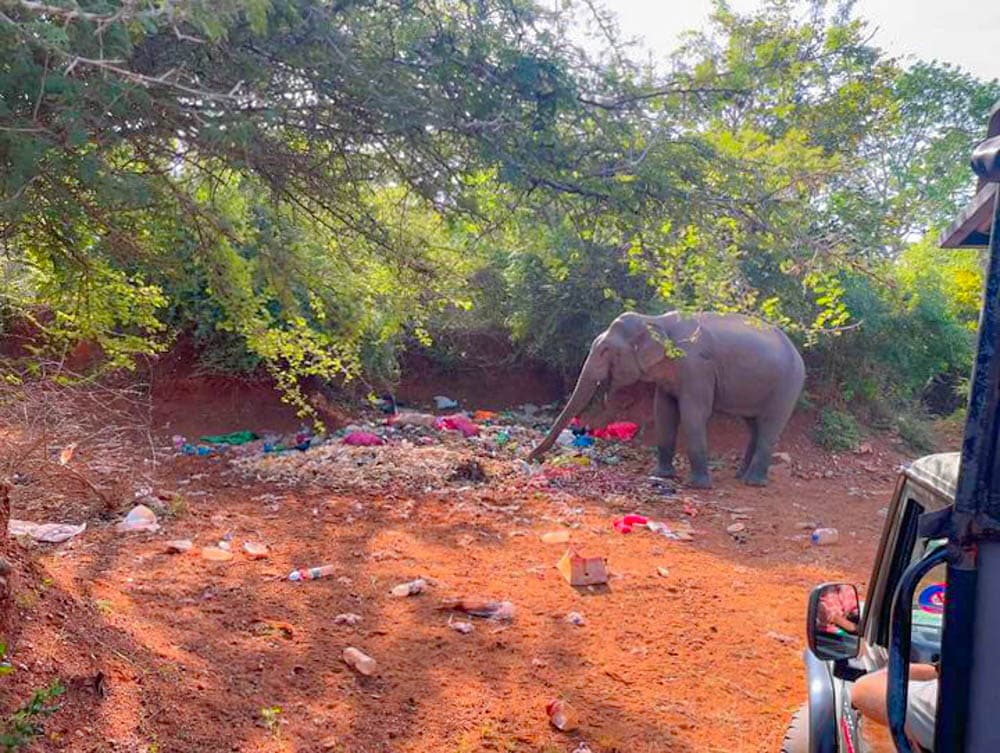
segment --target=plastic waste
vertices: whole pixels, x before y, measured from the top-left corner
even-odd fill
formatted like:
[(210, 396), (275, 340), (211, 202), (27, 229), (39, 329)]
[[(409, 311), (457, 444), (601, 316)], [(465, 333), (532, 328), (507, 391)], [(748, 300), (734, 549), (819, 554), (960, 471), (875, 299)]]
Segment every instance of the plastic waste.
[(497, 433), (494, 438), (496, 443), (498, 447), (504, 447), (510, 442), (511, 438), (510, 433), (504, 430)]
[(200, 441), (209, 444), (231, 445), (235, 446), (245, 444), (259, 439), (258, 435), (251, 431), (243, 430), (220, 435), (207, 435), (199, 437)]
[(559, 446), (568, 448), (574, 446), (574, 443), (576, 436), (571, 429), (563, 429), (557, 437), (556, 442)]
[(343, 440), (344, 443), (353, 446), (377, 446), (385, 444), (384, 438), (370, 432), (356, 431), (346, 435)]
[(76, 526), (69, 524), (50, 523), (40, 524), (21, 520), (9, 519), (8, 524), (8, 534), (13, 537), (26, 536), (36, 541), (46, 543), (62, 543), (82, 533), (86, 528), (86, 523)]
[(342, 613), (334, 616), (334, 624), (345, 624), (350, 626), (354, 626), (358, 624), (362, 621), (362, 617), (354, 613)]
[(150, 509), (144, 505), (139, 504), (132, 508), (126, 516), (116, 527), (119, 532), (154, 532), (160, 529), (155, 513)]
[(392, 425), (399, 426), (422, 426), (428, 428), (433, 428), (438, 418), (431, 414), (408, 411), (391, 416), (388, 420)]
[(324, 565), (317, 567), (298, 569), (291, 572), (288, 577), (288, 581), (297, 582), (307, 580), (313, 580), (331, 576), (337, 571), (335, 565)]
[(478, 410), (473, 413), (472, 418), (476, 421), (491, 421), (497, 417), (497, 413), (493, 411), (485, 410)]
[(377, 664), (376, 660), (355, 647), (346, 647), (343, 652), (343, 661), (353, 668), (362, 675), (369, 676), (373, 675), (377, 669)]
[(435, 427), (440, 430), (461, 432), (465, 438), (478, 435), (480, 430), (478, 426), (466, 416), (461, 414), (454, 414), (447, 416), (439, 417), (435, 423)]
[(544, 533), (540, 536), (542, 543), (548, 544), (558, 544), (567, 543), (570, 539), (570, 532), (566, 530), (559, 530)]
[(595, 444), (595, 440), (593, 437), (585, 435), (580, 435), (573, 437), (572, 446), (578, 448), (585, 448), (593, 446)]
[(656, 534), (664, 536), (669, 539), (675, 540), (679, 538), (679, 537), (670, 526), (665, 523), (658, 521), (648, 521), (646, 524), (647, 529)]
[(596, 438), (608, 440), (629, 441), (634, 438), (637, 433), (639, 428), (638, 424), (631, 422), (613, 422), (603, 428), (592, 430), (591, 433)]
[(469, 598), (447, 599), (441, 604), (440, 609), (457, 611), (473, 616), (500, 621), (509, 621), (514, 618), (515, 606), (509, 601), (495, 601)]
[(636, 514), (630, 514), (614, 520), (613, 525), (614, 529), (620, 533), (625, 534), (630, 533), (635, 525), (643, 526), (648, 526), (649, 521), (644, 516)]
[(433, 398), (435, 405), (438, 410), (446, 410), (458, 408), (459, 403), (455, 400), (446, 396), (437, 395)]
[(580, 612), (572, 611), (565, 616), (564, 621), (569, 624), (579, 627), (586, 625), (586, 619)]
[(833, 528), (817, 528), (811, 535), (811, 542), (815, 545), (821, 546), (834, 544), (839, 541), (839, 533), (837, 529)]
[(474, 631), (474, 627), (471, 623), (463, 621), (449, 621), (449, 627), (462, 634), (468, 634)]
[(420, 594), (425, 592), (427, 588), (427, 582), (423, 579), (418, 578), (412, 581), (400, 584), (392, 588), (390, 593), (393, 597), (400, 598)]
[(566, 701), (559, 699), (554, 699), (547, 704), (546, 709), (550, 722), (555, 729), (562, 731), (571, 731), (577, 728), (578, 724), (578, 717), (574, 708)]

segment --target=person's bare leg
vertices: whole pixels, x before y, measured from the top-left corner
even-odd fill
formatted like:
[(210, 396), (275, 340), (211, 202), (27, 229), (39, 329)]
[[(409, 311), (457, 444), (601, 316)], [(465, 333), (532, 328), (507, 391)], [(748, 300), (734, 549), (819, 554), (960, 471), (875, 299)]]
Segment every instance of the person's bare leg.
[[(887, 671), (883, 669), (862, 676), (853, 686), (851, 692), (852, 705), (865, 717), (884, 726), (888, 726), (887, 707)], [(923, 664), (910, 664), (910, 681), (926, 681), (936, 679), (937, 671), (933, 665)]]

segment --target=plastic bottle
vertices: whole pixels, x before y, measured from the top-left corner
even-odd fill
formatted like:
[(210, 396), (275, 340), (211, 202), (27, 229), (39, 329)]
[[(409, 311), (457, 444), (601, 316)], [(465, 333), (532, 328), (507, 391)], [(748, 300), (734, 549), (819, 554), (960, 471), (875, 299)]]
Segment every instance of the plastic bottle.
[(578, 724), (577, 714), (571, 705), (566, 701), (560, 699), (556, 699), (547, 704), (546, 710), (548, 714), (551, 725), (561, 731), (571, 731), (577, 728)]
[(833, 528), (818, 528), (811, 534), (811, 542), (815, 545), (821, 546), (834, 544), (839, 541), (839, 533), (837, 529)]
[(423, 579), (419, 578), (415, 580), (397, 585), (391, 589), (391, 595), (398, 598), (421, 594), (427, 589), (427, 582)]
[(325, 565), (323, 566), (295, 570), (288, 576), (288, 580), (295, 582), (306, 580), (312, 580), (330, 576), (336, 572), (335, 565)]
[(377, 666), (376, 660), (354, 647), (348, 647), (344, 649), (342, 657), (344, 661), (362, 675), (369, 676), (375, 673)]

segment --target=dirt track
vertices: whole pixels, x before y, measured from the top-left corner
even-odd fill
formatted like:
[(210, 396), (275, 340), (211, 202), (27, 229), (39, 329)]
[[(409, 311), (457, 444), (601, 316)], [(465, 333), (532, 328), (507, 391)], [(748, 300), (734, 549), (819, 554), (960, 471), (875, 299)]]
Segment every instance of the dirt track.
[[(679, 494), (638, 505), (619, 495), (596, 499), (554, 488), (454, 484), (453, 492), (403, 496), (376, 489), (361, 495), (248, 483), (219, 459), (184, 458), (166, 463), (156, 474), (156, 489), (183, 492), (184, 503), (157, 534), (121, 534), (99, 520), (70, 544), (36, 549), (18, 588), (18, 620), (5, 709), (58, 676), (68, 683), (63, 709), (50, 720), (41, 750), (112, 751), (571, 751), (582, 740), (596, 753), (776, 751), (788, 717), (804, 697), (801, 663), (805, 598), (814, 583), (835, 578), (865, 584), (900, 455), (875, 440), (872, 454), (832, 457), (817, 451), (808, 438), (809, 418), (798, 416), (779, 449), (791, 453), (794, 469), (780, 467), (768, 489), (750, 489), (734, 481), (732, 463), (744, 440), (736, 426), (718, 423), (710, 441), (721, 462), (714, 491)], [(541, 543), (539, 534), (566, 526), (583, 553), (606, 555), (613, 578), (607, 591), (574, 591), (553, 568), (565, 547)], [(510, 624), (475, 620), (475, 631), (465, 636), (448, 627), (449, 614), (436, 608), (441, 598), (466, 595), (512, 600), (518, 612)], [(213, 544), (230, 532), (237, 552), (245, 539), (268, 542), (271, 558), (211, 564), (195, 554), (165, 554), (166, 539), (192, 538), (197, 546)], [(626, 536), (612, 530), (611, 520), (626, 511), (672, 522), (688, 518), (696, 531), (692, 542), (671, 541), (640, 529)], [(579, 710), (580, 729), (568, 735), (547, 724), (545, 703), (559, 695)], [(353, 644), (378, 659), (377, 676), (362, 678), (341, 662), (342, 649)], [(800, 522), (837, 526), (842, 543), (821, 550), (810, 546)], [(285, 580), (293, 567), (336, 564), (335, 577), (298, 584)], [(389, 598), (391, 586), (418, 576), (432, 582), (427, 594), (401, 599)], [(16, 518), (59, 514), (40, 498), (23, 502)], [(645, 453), (629, 453), (617, 472), (644, 475), (649, 461)], [(744, 541), (725, 533), (735, 516), (746, 515)], [(334, 624), (334, 616), (347, 611), (363, 616), (357, 627)], [(569, 611), (581, 612), (587, 623), (580, 628), (563, 621)]]

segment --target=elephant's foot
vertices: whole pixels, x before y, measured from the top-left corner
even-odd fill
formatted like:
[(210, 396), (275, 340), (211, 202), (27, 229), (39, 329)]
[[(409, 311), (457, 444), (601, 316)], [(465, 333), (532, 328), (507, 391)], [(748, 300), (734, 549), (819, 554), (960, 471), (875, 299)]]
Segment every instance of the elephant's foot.
[(708, 473), (692, 473), (688, 481), (687, 485), (691, 487), (704, 489), (711, 488), (711, 479)]
[(676, 472), (673, 466), (657, 465), (653, 475), (656, 477), (664, 479), (676, 479)]
[(768, 483), (767, 473), (757, 473), (747, 472), (740, 477), (740, 480), (745, 484), (749, 486), (762, 487), (767, 485)]

